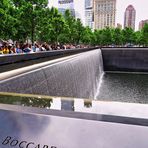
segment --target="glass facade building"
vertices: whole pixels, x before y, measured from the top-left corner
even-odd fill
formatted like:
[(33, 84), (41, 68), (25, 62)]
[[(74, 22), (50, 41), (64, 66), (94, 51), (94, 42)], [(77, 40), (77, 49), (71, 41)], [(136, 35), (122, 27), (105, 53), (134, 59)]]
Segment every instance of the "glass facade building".
[(93, 0), (85, 0), (85, 25), (89, 27), (93, 30), (94, 28), (94, 18), (93, 5)]
[(129, 27), (133, 29), (134, 31), (135, 29), (135, 24), (136, 12), (135, 8), (131, 5), (130, 5), (126, 8), (124, 16), (124, 28), (127, 27)]
[(60, 13), (64, 14), (64, 12), (68, 9), (69, 9), (73, 17), (74, 16), (75, 18), (75, 13), (74, 4), (74, 0), (58, 0), (58, 9)]

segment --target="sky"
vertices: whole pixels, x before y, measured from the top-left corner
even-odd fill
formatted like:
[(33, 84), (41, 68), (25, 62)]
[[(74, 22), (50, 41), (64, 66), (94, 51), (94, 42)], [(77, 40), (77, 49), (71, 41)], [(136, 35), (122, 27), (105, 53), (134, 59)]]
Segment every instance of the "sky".
[[(116, 24), (118, 23), (122, 24), (123, 27), (124, 19), (124, 14), (125, 10), (128, 5), (132, 4), (136, 10), (136, 30), (138, 30), (138, 26), (140, 21), (143, 20), (148, 19), (148, 0), (117, 0), (117, 4), (116, 9), (117, 9), (116, 16)], [(75, 2), (75, 8), (78, 13), (79, 13), (83, 23), (85, 22), (84, 17), (85, 19), (84, 4), (84, 0), (74, 0)], [(58, 7), (58, 0), (49, 0), (49, 4), (50, 8), (51, 6)]]

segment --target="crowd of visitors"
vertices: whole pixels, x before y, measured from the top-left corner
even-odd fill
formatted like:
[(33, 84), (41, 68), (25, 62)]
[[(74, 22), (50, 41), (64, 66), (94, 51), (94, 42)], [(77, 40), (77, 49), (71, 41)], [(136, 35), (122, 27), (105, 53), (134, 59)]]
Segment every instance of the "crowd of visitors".
[(42, 43), (37, 43), (36, 41), (33, 45), (28, 43), (20, 43), (18, 42), (12, 43), (5, 41), (1, 42), (0, 43), (0, 54), (8, 54), (19, 53), (17, 54), (22, 53), (28, 53), (39, 52), (44, 51), (59, 50), (73, 49), (78, 48), (86, 48), (86, 46), (82, 45), (76, 45), (68, 44), (64, 45), (60, 44), (50, 44), (52, 45), (45, 43), (47, 42), (40, 44)]

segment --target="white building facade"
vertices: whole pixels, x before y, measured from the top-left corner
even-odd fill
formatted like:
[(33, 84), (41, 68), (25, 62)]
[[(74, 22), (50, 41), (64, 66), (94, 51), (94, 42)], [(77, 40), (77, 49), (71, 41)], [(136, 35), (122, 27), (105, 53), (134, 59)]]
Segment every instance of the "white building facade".
[(116, 0), (94, 0), (94, 28), (97, 29), (102, 29), (106, 27), (115, 27), (116, 11)]

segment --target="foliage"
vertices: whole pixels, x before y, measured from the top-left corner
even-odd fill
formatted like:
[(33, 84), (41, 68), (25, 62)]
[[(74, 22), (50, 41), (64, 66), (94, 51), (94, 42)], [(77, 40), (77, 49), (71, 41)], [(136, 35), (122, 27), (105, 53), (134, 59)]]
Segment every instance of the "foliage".
[(126, 44), (131, 44), (135, 41), (133, 39), (134, 35), (134, 32), (132, 28), (130, 28), (126, 27), (126, 28), (122, 30), (123, 36), (123, 43)]
[(123, 44), (123, 37), (122, 30), (120, 28), (116, 28), (112, 30), (113, 34), (113, 44), (118, 46)]
[(148, 24), (145, 24), (142, 30), (142, 42), (144, 46), (148, 46)]
[(82, 43), (92, 45), (90, 44), (94, 44), (93, 41), (94, 37), (93, 39), (93, 33), (89, 27), (85, 27), (81, 38)]
[(112, 38), (113, 40), (112, 35), (112, 30), (108, 27), (107, 27), (104, 29), (103, 30), (101, 34), (102, 41), (101, 44), (105, 46), (106, 45), (111, 45), (112, 43)]
[(82, 24), (80, 19), (75, 19), (71, 14), (69, 10), (66, 10), (64, 15), (60, 14), (56, 8), (48, 8), (48, 0), (0, 0), (0, 21), (1, 19), (0, 28), (0, 38), (6, 40), (10, 39), (19, 41), (23, 41), (32, 40), (33, 43), (36, 40), (41, 42), (56, 43), (54, 44), (60, 43), (67, 44), (65, 43), (72, 44), (82, 44), (98, 46), (122, 46), (126, 45), (131, 44), (142, 46), (148, 46), (148, 24), (146, 24), (141, 31), (135, 31), (130, 28), (126, 28), (122, 30), (118, 28), (111, 28), (107, 27), (101, 30), (96, 30), (92, 31), (89, 27), (84, 27)]
[(17, 105), (34, 107), (45, 108), (49, 108), (51, 107), (51, 103), (53, 102), (52, 98), (45, 99), (45, 98), (30, 97), (18, 96), (4, 95), (0, 95), (0, 103), (5, 104), (10, 104)]

